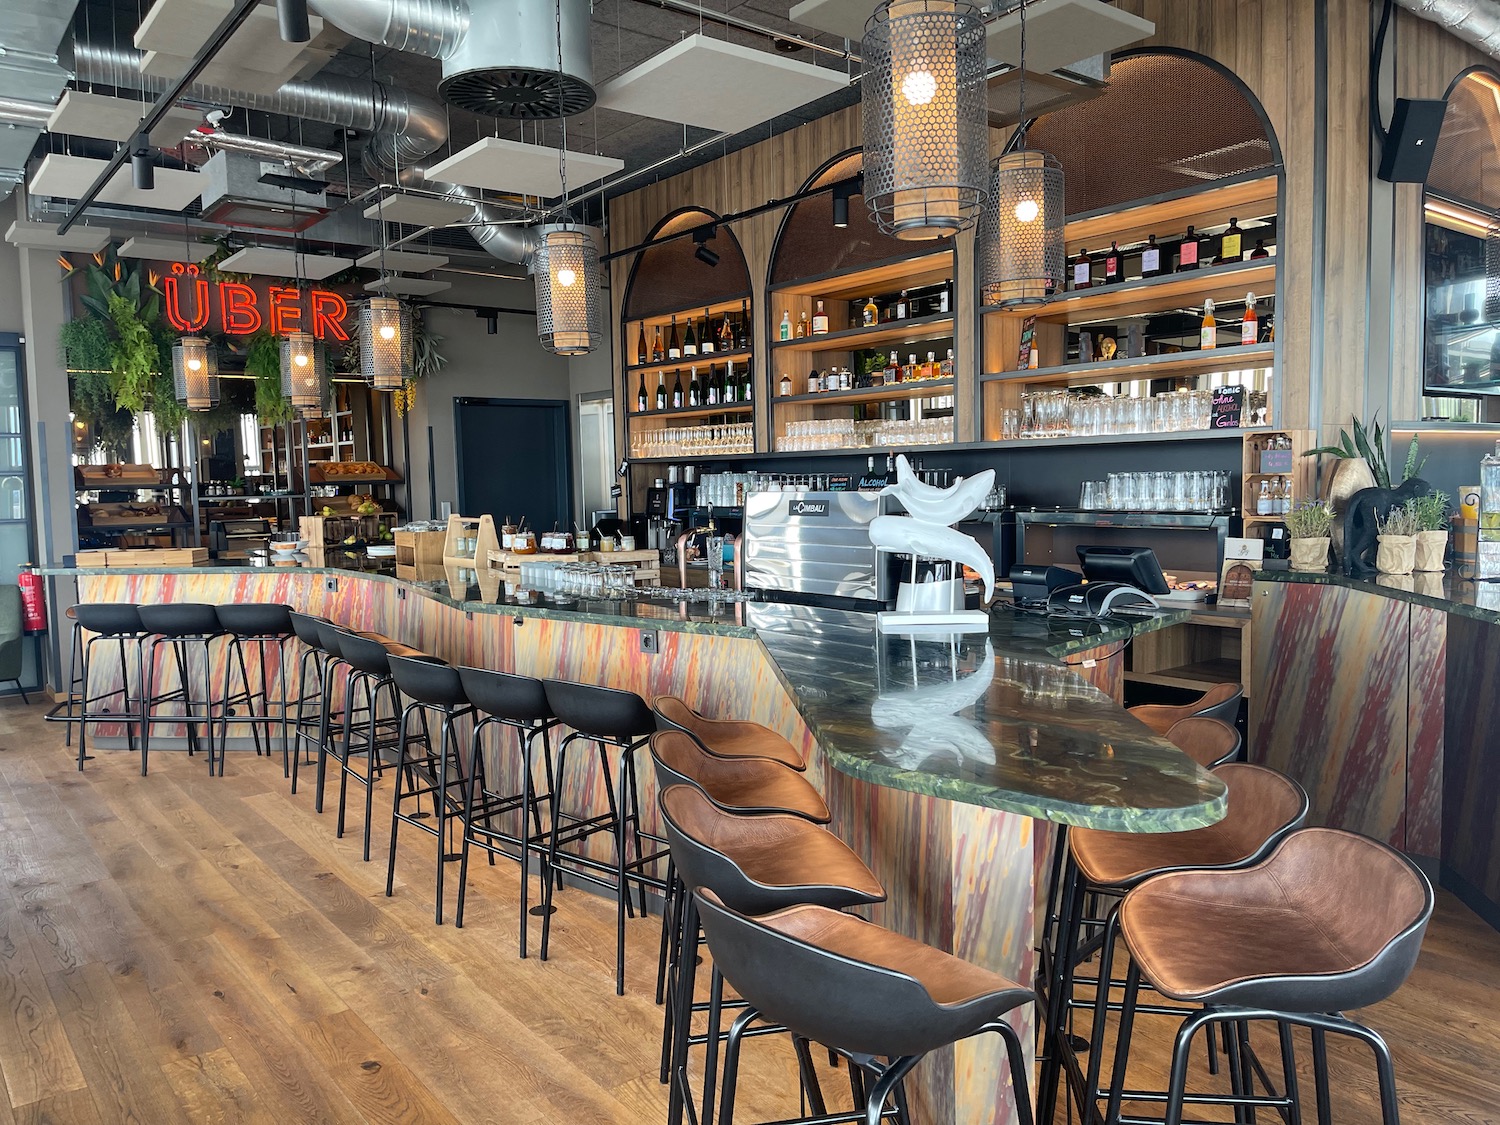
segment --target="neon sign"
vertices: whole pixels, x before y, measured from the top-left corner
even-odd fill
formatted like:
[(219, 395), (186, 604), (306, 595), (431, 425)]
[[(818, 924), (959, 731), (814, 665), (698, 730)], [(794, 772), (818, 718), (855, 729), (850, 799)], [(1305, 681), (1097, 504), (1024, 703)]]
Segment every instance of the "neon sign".
[(292, 331), (309, 331), (319, 339), (346, 341), (350, 338), (342, 323), (349, 316), (346, 300), (331, 290), (270, 286), (262, 303), (261, 295), (248, 284), (224, 280), (212, 285), (195, 264), (174, 263), (162, 280), (165, 316), (173, 328), (184, 334), (199, 334), (213, 322), (227, 335), (252, 335), (264, 327), (276, 337)]

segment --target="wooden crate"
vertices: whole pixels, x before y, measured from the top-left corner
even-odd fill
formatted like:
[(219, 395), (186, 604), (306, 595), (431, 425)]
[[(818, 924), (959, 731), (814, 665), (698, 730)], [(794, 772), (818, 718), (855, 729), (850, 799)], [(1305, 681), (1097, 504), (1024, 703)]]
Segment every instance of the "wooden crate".
[(307, 541), (309, 550), (326, 546), (335, 546), (351, 535), (377, 544), (382, 542), (380, 536), (383, 528), (389, 527), (394, 517), (389, 514), (383, 513), (375, 516), (339, 515), (328, 517), (317, 515), (299, 516), (299, 537)]
[[(499, 540), (492, 516), (486, 514), (478, 517), (469, 517), (454, 515), (449, 517), (442, 550), (442, 562), (446, 565), (474, 568), (476, 561), (489, 558), (491, 552), (499, 551)], [(470, 538), (476, 539), (475, 550), (460, 549), (459, 540)]]
[(208, 548), (192, 548), (114, 549), (79, 551), (76, 556), (77, 567), (97, 568), (176, 567), (201, 565), (208, 562)]
[(439, 567), (443, 565), (444, 546), (446, 539), (446, 531), (429, 531), (417, 532), (398, 530), (394, 533), (397, 567)]

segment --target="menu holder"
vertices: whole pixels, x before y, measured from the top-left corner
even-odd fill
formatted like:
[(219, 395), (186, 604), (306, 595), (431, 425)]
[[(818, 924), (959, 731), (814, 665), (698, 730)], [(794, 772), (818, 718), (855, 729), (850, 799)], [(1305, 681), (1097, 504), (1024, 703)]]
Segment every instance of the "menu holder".
[(1218, 590), (1217, 605), (1221, 608), (1250, 608), (1254, 574), (1261, 566), (1264, 553), (1264, 542), (1259, 539), (1230, 537), (1225, 540), (1224, 560), (1222, 565)]
[(1245, 388), (1241, 385), (1227, 385), (1214, 389), (1211, 408), (1211, 428), (1216, 430), (1221, 429), (1235, 429), (1241, 427), (1245, 401)]

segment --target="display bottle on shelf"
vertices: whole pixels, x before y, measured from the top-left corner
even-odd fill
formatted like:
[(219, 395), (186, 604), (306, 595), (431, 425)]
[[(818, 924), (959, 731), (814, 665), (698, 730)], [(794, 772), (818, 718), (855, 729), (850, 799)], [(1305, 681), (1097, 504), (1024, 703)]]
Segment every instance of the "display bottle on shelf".
[(644, 322), (639, 326), (636, 353), (636, 361), (638, 365), (644, 365), (649, 362), (649, 355), (644, 327)]
[(1212, 349), (1216, 347), (1217, 333), (1216, 321), (1214, 315), (1214, 303), (1212, 298), (1205, 300), (1204, 313), (1200, 334), (1200, 349)]
[(1256, 515), (1261, 516), (1271, 515), (1273, 502), (1271, 492), (1271, 480), (1262, 478), (1256, 501)]
[(1269, 250), (1265, 247), (1264, 239), (1257, 239), (1254, 247), (1249, 256), (1251, 260), (1256, 260), (1268, 258), (1270, 254)]
[(900, 376), (899, 381), (904, 382), (911, 382), (916, 380), (919, 376), (919, 368), (917, 362), (917, 358), (915, 354), (909, 354), (907, 364), (900, 369)]
[(779, 394), (782, 396), (790, 396), (792, 393), (792, 382), (789, 374), (784, 372), (780, 378), (779, 383)]
[(1147, 244), (1143, 247), (1141, 255), (1141, 272), (1143, 278), (1151, 278), (1162, 274), (1160, 262), (1161, 253), (1154, 234), (1148, 237)]
[(893, 319), (900, 320), (907, 319), (911, 314), (911, 303), (906, 289), (900, 291), (894, 307)]
[(1241, 345), (1249, 345), (1257, 343), (1259, 339), (1258, 317), (1256, 309), (1256, 295), (1252, 292), (1248, 292), (1246, 296), (1246, 306), (1244, 315), (1242, 320), (1240, 341)]
[(643, 373), (640, 378), (636, 402), (636, 408), (638, 412), (645, 412), (648, 408), (648, 397)]
[(1092, 287), (1092, 259), (1085, 248), (1081, 248), (1079, 254), (1074, 260), (1072, 270), (1072, 287), (1075, 291)]
[(1112, 240), (1110, 248), (1104, 257), (1104, 284), (1108, 285), (1120, 283), (1123, 279), (1122, 257), (1119, 250), (1117, 242)]
[(1199, 268), (1199, 244), (1194, 225), (1188, 225), (1185, 236), (1179, 245), (1177, 271), (1195, 270)]
[(651, 362), (658, 364), (664, 362), (665, 358), (661, 326), (657, 325), (654, 331), (654, 337), (651, 355)]
[(806, 338), (809, 334), (809, 324), (807, 312), (805, 310), (799, 313), (799, 317), (795, 327), (795, 338)]
[[(886, 457), (885, 484), (891, 486), (898, 484), (898, 477), (895, 466), (894, 454), (888, 453)], [(1496, 446), (1500, 446), (1499, 442)]]
[(879, 315), (879, 311), (873, 296), (868, 298), (862, 309), (861, 322), (864, 327), (872, 327), (878, 323)]
[(680, 376), (680, 370), (674, 374), (674, 386), (672, 392), (672, 399), (671, 404), (673, 409), (681, 409), (684, 405), (684, 396)]
[(886, 480), (884, 475), (876, 471), (874, 454), (867, 457), (866, 471), (859, 477), (856, 490), (864, 492), (879, 491), (885, 487)]
[(1231, 217), (1230, 224), (1221, 235), (1218, 262), (1236, 262), (1242, 260), (1242, 232), (1235, 217)]
[(707, 405), (720, 405), (730, 401), (725, 395), (723, 379), (717, 367), (711, 365), (708, 378), (706, 397)]
[(695, 319), (690, 314), (687, 318), (687, 325), (681, 351), (683, 357), (696, 357), (698, 353), (698, 342), (695, 327)]
[(667, 393), (664, 380), (664, 373), (659, 373), (659, 380), (655, 395), (655, 409), (664, 411), (667, 407)]
[(675, 314), (671, 320), (670, 332), (668, 340), (667, 359), (672, 360), (680, 360), (683, 355), (683, 349), (679, 335)]
[(785, 341), (792, 338), (792, 325), (789, 310), (784, 310), (779, 329), (779, 339)]
[(743, 403), (751, 403), (753, 395), (752, 363), (747, 359), (741, 377), (739, 401)]
[(721, 321), (718, 332), (718, 349), (727, 353), (735, 350), (734, 331), (727, 309)]
[(933, 351), (928, 351), (925, 362), (922, 366), (919, 378), (929, 380), (936, 379), (938, 374), (938, 365)]
[(884, 385), (891, 386), (900, 382), (900, 366), (896, 350), (891, 350), (885, 370)]
[(822, 383), (820, 374), (816, 369), (812, 369), (809, 374), (806, 385), (805, 392), (811, 394), (820, 392), (822, 389)]
[(696, 365), (690, 367), (690, 377), (688, 389), (688, 404), (691, 408), (703, 405), (702, 389), (699, 379)]
[(951, 379), (955, 377), (956, 372), (954, 348), (947, 349), (947, 354), (945, 359), (940, 366), (939, 377), (943, 379)]
[(740, 315), (735, 332), (735, 348), (739, 351), (748, 351), (750, 347), (750, 325), (747, 300), (742, 299)]
[(700, 345), (700, 354), (713, 354), (715, 350), (715, 341), (709, 309), (705, 308), (701, 332), (699, 337)]
[(946, 282), (940, 287), (937, 299), (937, 307), (936, 311), (941, 314), (945, 314), (951, 311), (952, 305), (952, 282)]
[(829, 330), (829, 319), (825, 311), (823, 300), (817, 300), (816, 305), (816, 311), (812, 321), (812, 335), (827, 334)]
[(839, 369), (838, 376), (838, 389), (843, 390), (849, 390), (853, 388), (853, 376), (851, 371), (847, 367)]

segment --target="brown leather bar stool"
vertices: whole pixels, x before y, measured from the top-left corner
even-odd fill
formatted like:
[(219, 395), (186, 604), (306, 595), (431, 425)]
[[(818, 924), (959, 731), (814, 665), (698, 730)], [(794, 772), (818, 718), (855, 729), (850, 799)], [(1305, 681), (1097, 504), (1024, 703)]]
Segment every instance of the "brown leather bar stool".
[[(1068, 838), (1069, 853), (1063, 882), (1064, 921), (1050, 963), (1054, 968), (1048, 980), (1047, 1007), (1049, 1046), (1039, 1082), (1038, 1114), (1047, 1119), (1063, 1062), (1071, 1012), (1080, 1007), (1093, 1007), (1094, 1015), (1088, 1069), (1083, 1088), (1098, 1098), (1097, 1086), (1111, 978), (1117, 916), (1112, 907), (1103, 918), (1085, 918), (1084, 901), (1086, 895), (1117, 896), (1163, 872), (1187, 869), (1227, 870), (1259, 862), (1285, 835), (1303, 823), (1309, 807), (1307, 795), (1295, 781), (1264, 767), (1231, 762), (1213, 771), (1227, 789), (1227, 812), (1221, 820), (1206, 827), (1178, 833), (1126, 833), (1074, 828)], [(1074, 1000), (1075, 966), (1097, 944), (1081, 945), (1086, 927), (1102, 932), (1099, 973), (1092, 1005)]]
[[(1412, 972), (1435, 901), (1429, 882), (1410, 860), (1378, 841), (1339, 829), (1309, 828), (1288, 834), (1261, 864), (1235, 871), (1186, 871), (1160, 875), (1129, 891), (1119, 909), (1120, 930), (1131, 956), (1107, 1117), (1118, 1121), (1122, 1103), (1132, 1097), (1122, 1086), (1141, 982), (1174, 1001), (1202, 1006), (1184, 1019), (1174, 1041), (1163, 1125), (1182, 1123), (1188, 1060), (1197, 1031), (1216, 1024), (1266, 1020), (1278, 1024), (1285, 1043), (1291, 1024), (1312, 1029), (1318, 1120), (1330, 1122), (1331, 1101), (1326, 1064), (1326, 1034), (1346, 1034), (1369, 1045), (1376, 1059), (1384, 1125), (1399, 1125), (1397, 1094), (1390, 1050), (1377, 1031), (1342, 1014), (1378, 1003), (1393, 994)], [(1214, 1104), (1288, 1106), (1295, 1121), (1301, 1118), (1295, 1071), (1287, 1071), (1285, 1098), (1223, 1097)]]
[(1242, 739), (1238, 730), (1228, 722), (1208, 716), (1194, 716), (1180, 720), (1166, 732), (1165, 737), (1205, 769), (1211, 769), (1236, 761), (1242, 748)]
[(1004, 1016), (1034, 1000), (1032, 990), (976, 965), (853, 916), (818, 905), (798, 905), (756, 919), (730, 909), (705, 888), (694, 895), (713, 960), (746, 1003), (727, 1034), (719, 1125), (732, 1125), (739, 1057), (743, 1038), (754, 1021), (772, 1021), (796, 1036), (832, 1048), (873, 1080), (853, 1113), (818, 1113), (800, 1120), (824, 1124), (858, 1121), (878, 1125), (893, 1097), (900, 1106), (900, 1084), (923, 1056), (980, 1033), (997, 1032), (1005, 1043), (1013, 1092), (1021, 1125), (1033, 1125), (1023, 1044)]
[(1242, 684), (1226, 682), (1214, 685), (1196, 700), (1188, 704), (1174, 706), (1155, 704), (1145, 704), (1129, 708), (1129, 713), (1158, 733), (1165, 735), (1181, 720), (1198, 716), (1216, 718), (1233, 726), (1238, 715), (1243, 695)]
[[(847, 844), (806, 818), (788, 813), (737, 814), (724, 810), (694, 784), (663, 784), (658, 797), (676, 874), (686, 889), (678, 950), (669, 984), (663, 1048), (670, 1082), (669, 1124), (676, 1125), (691, 1098), (687, 1072), (688, 1052), (693, 1045), (705, 1045), (704, 1089), (698, 1121), (712, 1120), (723, 980), (716, 964), (712, 969), (711, 999), (706, 1006), (694, 1004), (700, 925), (691, 891), (709, 888), (728, 906), (746, 914), (763, 914), (792, 904), (815, 903), (836, 910), (884, 901), (886, 890)], [(810, 1093), (817, 1104), (816, 1081), (804, 1044), (798, 1044), (799, 1061)], [(693, 1012), (706, 1009), (709, 1023), (705, 1035), (692, 1036), (690, 1023)]]
[(771, 729), (761, 724), (748, 721), (707, 719), (676, 696), (655, 697), (653, 708), (661, 729), (676, 729), (691, 735), (703, 747), (722, 757), (753, 757), (770, 759), (800, 771), (806, 768), (801, 755), (791, 743)]
[(650, 749), (660, 785), (689, 784), (699, 788), (720, 807), (732, 812), (747, 814), (787, 811), (824, 825), (831, 820), (831, 813), (818, 791), (802, 774), (772, 759), (745, 757), (724, 757), (707, 749), (688, 734), (676, 729), (659, 731), (650, 738)]

